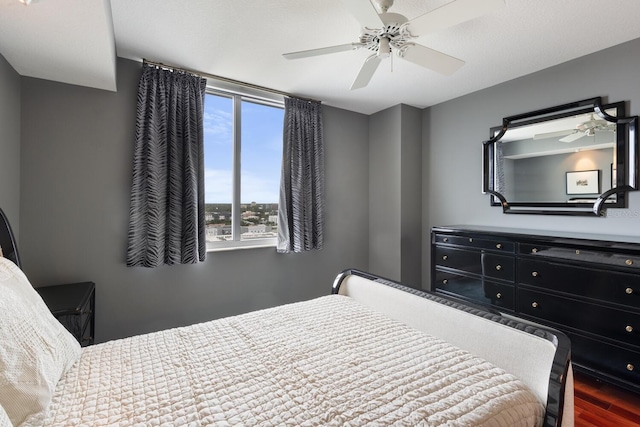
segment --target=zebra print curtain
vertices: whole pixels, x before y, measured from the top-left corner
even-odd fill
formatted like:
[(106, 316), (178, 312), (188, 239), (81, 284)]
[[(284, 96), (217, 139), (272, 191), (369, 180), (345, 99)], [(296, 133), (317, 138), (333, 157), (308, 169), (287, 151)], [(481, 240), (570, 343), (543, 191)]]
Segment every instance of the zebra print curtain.
[(303, 100), (294, 98), (285, 98), (283, 159), (279, 203), (278, 234), (277, 251), (281, 253), (298, 252), (323, 248), (324, 208), (324, 152), (322, 119), (320, 102)]
[(138, 89), (136, 132), (128, 235), (127, 266), (157, 267), (163, 264), (186, 264), (204, 261), (206, 255), (204, 199), (203, 111), (206, 80), (198, 76), (175, 70), (168, 70), (144, 63)]

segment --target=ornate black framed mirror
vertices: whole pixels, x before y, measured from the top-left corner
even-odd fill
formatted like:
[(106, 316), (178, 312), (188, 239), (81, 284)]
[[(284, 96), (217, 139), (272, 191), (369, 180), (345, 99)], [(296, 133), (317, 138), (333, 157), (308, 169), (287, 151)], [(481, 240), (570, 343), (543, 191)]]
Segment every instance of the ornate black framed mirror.
[(502, 125), (490, 129), (490, 139), (483, 142), (483, 192), (491, 195), (491, 206), (501, 206), (504, 213), (548, 214), (561, 215), (589, 215), (602, 216), (607, 208), (626, 208), (626, 192), (638, 189), (638, 116), (626, 117), (625, 101), (603, 105), (598, 97), (504, 118)]

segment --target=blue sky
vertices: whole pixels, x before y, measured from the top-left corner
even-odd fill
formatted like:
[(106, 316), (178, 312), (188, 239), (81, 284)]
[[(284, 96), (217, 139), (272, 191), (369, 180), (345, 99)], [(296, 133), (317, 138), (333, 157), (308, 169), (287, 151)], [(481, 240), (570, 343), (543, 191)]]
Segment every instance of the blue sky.
[[(284, 109), (243, 101), (241, 106), (242, 124), (242, 148), (241, 203), (277, 203), (278, 199), (281, 168), (282, 148), (282, 132)], [(204, 118), (205, 180), (205, 203), (231, 203), (232, 191), (232, 164), (233, 146), (232, 99), (215, 95), (207, 94), (205, 101)]]

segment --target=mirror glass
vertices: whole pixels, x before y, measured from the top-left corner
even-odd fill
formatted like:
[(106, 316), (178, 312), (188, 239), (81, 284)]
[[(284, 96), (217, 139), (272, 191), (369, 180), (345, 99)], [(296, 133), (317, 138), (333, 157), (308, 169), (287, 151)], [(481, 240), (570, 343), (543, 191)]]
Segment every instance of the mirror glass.
[(625, 104), (621, 102), (602, 106), (596, 98), (531, 113), (505, 118), (501, 127), (495, 127), (490, 130), (491, 139), (485, 143), (485, 191), (491, 194), (492, 206), (502, 206), (506, 213), (543, 213), (600, 214), (599, 210), (610, 207), (624, 207), (625, 193), (622, 188), (627, 181), (625, 171), (628, 166), (626, 161), (627, 143), (630, 139), (635, 140), (635, 128), (631, 139), (629, 122), (625, 116)]

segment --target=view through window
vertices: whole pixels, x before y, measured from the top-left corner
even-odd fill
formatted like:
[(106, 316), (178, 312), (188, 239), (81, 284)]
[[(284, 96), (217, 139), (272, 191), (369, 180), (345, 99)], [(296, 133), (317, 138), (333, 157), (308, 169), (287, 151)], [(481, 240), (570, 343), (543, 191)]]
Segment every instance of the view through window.
[(205, 177), (205, 213), (207, 249), (235, 246), (248, 246), (258, 244), (275, 244), (277, 232), (279, 190), (281, 169), (284, 110), (282, 104), (262, 101), (234, 94), (207, 93), (205, 97), (204, 125)]

